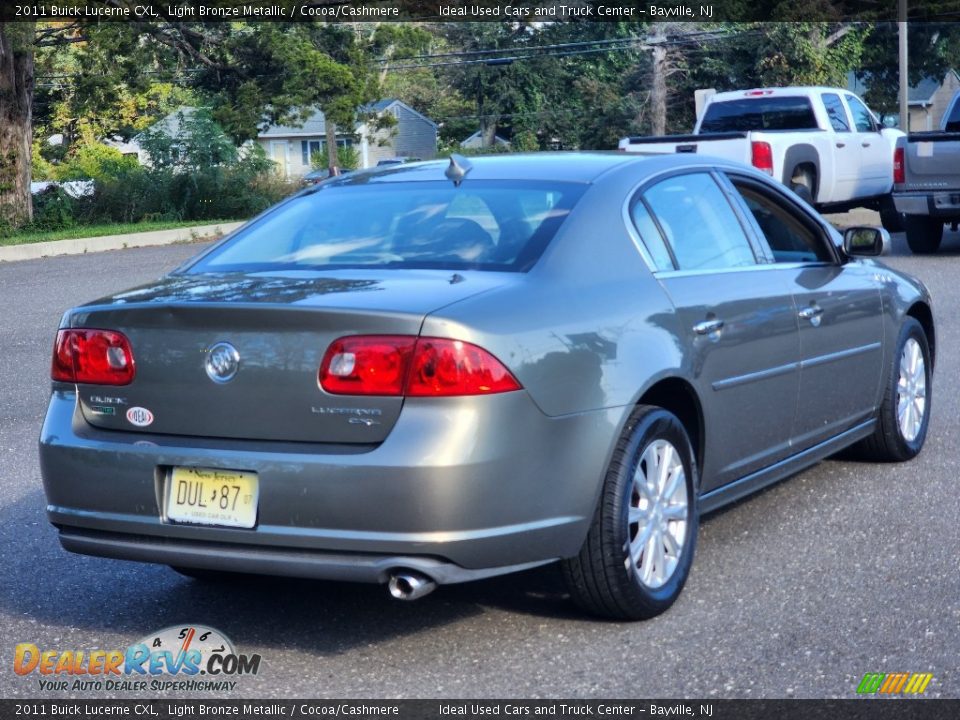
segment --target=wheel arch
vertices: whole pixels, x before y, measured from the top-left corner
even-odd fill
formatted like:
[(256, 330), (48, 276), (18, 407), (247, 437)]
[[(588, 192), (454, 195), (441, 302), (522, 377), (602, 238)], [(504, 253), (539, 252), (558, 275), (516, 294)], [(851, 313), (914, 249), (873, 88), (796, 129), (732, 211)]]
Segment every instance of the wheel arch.
[(916, 319), (922, 327), (926, 335), (930, 353), (931, 367), (935, 367), (936, 355), (936, 338), (932, 310), (928, 304), (922, 301), (915, 302), (906, 312), (905, 315)]
[(667, 377), (656, 382), (642, 394), (637, 404), (657, 406), (674, 414), (685, 428), (690, 438), (698, 468), (703, 468), (704, 436), (704, 419), (702, 405), (692, 385), (684, 379), (677, 377)]
[(820, 189), (821, 173), (819, 152), (814, 146), (806, 144), (801, 144), (788, 147), (784, 157), (782, 183), (789, 188), (796, 170), (805, 166), (813, 169), (813, 185), (811, 189), (812, 197), (816, 202)]

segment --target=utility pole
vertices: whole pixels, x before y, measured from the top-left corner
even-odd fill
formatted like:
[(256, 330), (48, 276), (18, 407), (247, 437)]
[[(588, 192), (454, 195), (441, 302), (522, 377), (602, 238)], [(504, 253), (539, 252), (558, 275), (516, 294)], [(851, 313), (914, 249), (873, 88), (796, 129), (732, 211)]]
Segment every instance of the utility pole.
[(667, 92), (666, 83), (667, 61), (666, 37), (663, 23), (653, 23), (653, 35), (650, 40), (652, 48), (652, 72), (650, 97), (651, 113), (651, 131), (654, 136), (664, 135), (666, 131), (666, 99)]
[(328, 160), (328, 167), (330, 176), (340, 175), (338, 159), (336, 136), (336, 127), (330, 117), (325, 115), (325, 136), (327, 148)]
[(908, 91), (908, 34), (907, 11), (907, 0), (899, 0), (898, 18), (899, 38), (899, 107), (900, 129), (905, 132), (909, 132)]

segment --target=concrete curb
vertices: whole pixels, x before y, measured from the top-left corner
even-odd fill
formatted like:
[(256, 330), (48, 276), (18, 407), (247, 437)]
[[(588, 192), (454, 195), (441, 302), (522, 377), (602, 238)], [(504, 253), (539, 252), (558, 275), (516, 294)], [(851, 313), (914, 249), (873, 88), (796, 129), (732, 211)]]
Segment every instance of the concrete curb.
[(244, 222), (236, 222), (196, 226), (146, 232), (44, 242), (0, 247), (0, 262), (27, 260), (59, 255), (80, 254), (137, 247), (166, 245), (182, 242), (190, 242), (203, 237), (226, 234), (241, 226)]

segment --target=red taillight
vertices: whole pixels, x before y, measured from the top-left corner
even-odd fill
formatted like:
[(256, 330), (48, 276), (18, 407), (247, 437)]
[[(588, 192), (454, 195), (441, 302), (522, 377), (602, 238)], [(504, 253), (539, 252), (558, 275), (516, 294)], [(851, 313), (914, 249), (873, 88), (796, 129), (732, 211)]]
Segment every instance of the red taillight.
[(325, 391), (335, 394), (362, 395), (382, 395), (393, 396), (402, 394), (411, 356), (415, 345), (415, 338), (406, 336), (357, 336), (342, 338), (331, 344), (322, 362), (319, 374), (320, 383)]
[(893, 182), (897, 184), (901, 184), (905, 183), (905, 155), (904, 148), (898, 146), (895, 150), (893, 164)]
[(127, 385), (134, 379), (135, 367), (131, 346), (127, 338), (120, 332), (96, 329), (63, 329), (58, 331), (54, 350), (51, 374), (52, 379), (58, 381), (104, 385)]
[(752, 165), (756, 168), (772, 176), (773, 174), (773, 158), (771, 145), (768, 142), (756, 141), (751, 142), (752, 161)]
[(502, 363), (482, 348), (465, 342), (438, 338), (420, 338), (417, 343), (406, 394), (412, 396), (451, 396), (488, 394), (520, 390), (520, 385)]
[(342, 338), (331, 344), (325, 355), (319, 371), (319, 382), (323, 390), (332, 394), (429, 397), (491, 394), (518, 390), (521, 386), (503, 364), (488, 352), (470, 343), (442, 338), (417, 338), (406, 336), (356, 336)]

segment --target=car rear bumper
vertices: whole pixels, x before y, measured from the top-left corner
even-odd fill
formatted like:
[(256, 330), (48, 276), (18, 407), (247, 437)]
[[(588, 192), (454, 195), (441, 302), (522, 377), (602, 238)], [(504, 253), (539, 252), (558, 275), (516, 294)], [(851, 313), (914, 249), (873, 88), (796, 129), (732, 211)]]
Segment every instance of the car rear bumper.
[(909, 215), (918, 215), (934, 217), (941, 217), (945, 219), (960, 218), (960, 189), (952, 191), (936, 192), (893, 193), (893, 199), (897, 211)]
[[(615, 409), (551, 418), (544, 415), (523, 391), (478, 398), (408, 400), (388, 439), (377, 446), (359, 446), (224, 440), (119, 432), (94, 428), (82, 419), (73, 390), (54, 391), (40, 438), (40, 459), (50, 521), (59, 528), (62, 545), (72, 551), (115, 558), (245, 572), (381, 582), (397, 567), (418, 570), (440, 582), (458, 582), (520, 569), (577, 553), (585, 536), (623, 410)], [(253, 530), (170, 523), (163, 518), (162, 505), (168, 469), (176, 465), (257, 472), (260, 488), (258, 519)]]

